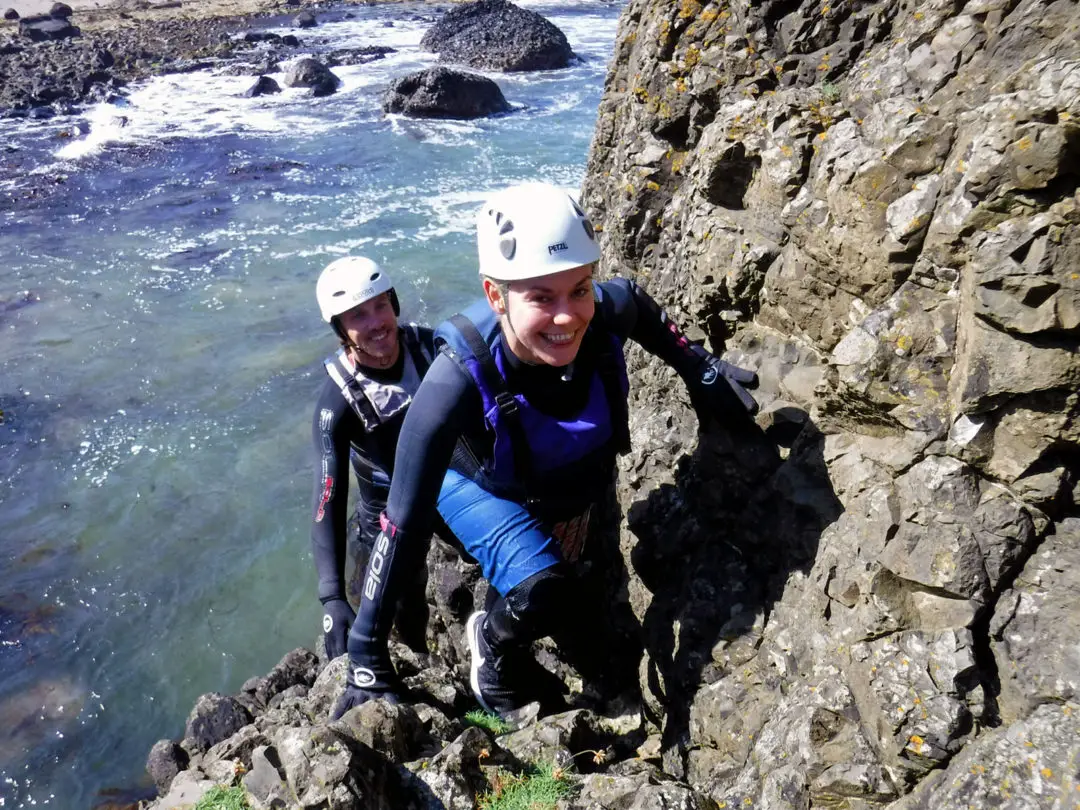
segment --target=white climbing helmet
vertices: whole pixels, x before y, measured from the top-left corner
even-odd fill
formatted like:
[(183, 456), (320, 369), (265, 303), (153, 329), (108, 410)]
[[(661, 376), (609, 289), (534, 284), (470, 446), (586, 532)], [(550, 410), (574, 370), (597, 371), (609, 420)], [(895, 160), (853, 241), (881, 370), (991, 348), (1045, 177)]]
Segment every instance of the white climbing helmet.
[(388, 291), (396, 315), (400, 314), (397, 297), (390, 277), (376, 262), (362, 256), (346, 256), (333, 261), (321, 272), (316, 285), (316, 298), (324, 321), (330, 323), (333, 318)]
[(545, 183), (533, 182), (513, 186), (498, 192), (486, 201), (477, 215), (477, 238), (480, 275), (499, 281), (512, 281), (540, 277), (599, 261), (600, 251), (592, 224), (578, 204), (562, 189)]

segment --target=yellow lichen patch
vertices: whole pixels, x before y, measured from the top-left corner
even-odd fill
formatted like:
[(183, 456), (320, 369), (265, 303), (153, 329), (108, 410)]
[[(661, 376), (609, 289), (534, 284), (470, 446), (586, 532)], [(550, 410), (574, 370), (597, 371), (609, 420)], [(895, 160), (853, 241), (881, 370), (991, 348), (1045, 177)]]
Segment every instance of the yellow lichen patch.
[(676, 81), (674, 85), (676, 91), (680, 93), (685, 93), (687, 89), (687, 86), (684, 78), (680, 77)]
[(679, 12), (679, 17), (684, 19), (696, 17), (702, 10), (701, 4), (695, 0), (681, 0)]
[(705, 22), (711, 22), (715, 20), (719, 17), (719, 13), (716, 9), (706, 9), (699, 14), (699, 19)]
[(1023, 136), (1016, 144), (1017, 149), (1024, 151), (1028, 150), (1033, 146), (1033, 142), (1029, 136)]
[(625, 37), (623, 41), (627, 44), (631, 44), (636, 41), (637, 35), (637, 31), (633, 30)]
[(683, 60), (684, 65), (687, 70), (691, 69), (699, 63), (701, 54), (700, 51), (697, 47), (692, 45), (687, 50)]
[(646, 188), (651, 191), (660, 191), (660, 185), (654, 181), (651, 180), (646, 182)]
[(924, 739), (919, 736), (914, 734), (909, 737), (909, 745), (916, 753), (921, 754), (925, 745)]
[(1049, 779), (1053, 777), (1053, 771), (1049, 767), (1045, 767), (1040, 770), (1040, 773), (1044, 778)]

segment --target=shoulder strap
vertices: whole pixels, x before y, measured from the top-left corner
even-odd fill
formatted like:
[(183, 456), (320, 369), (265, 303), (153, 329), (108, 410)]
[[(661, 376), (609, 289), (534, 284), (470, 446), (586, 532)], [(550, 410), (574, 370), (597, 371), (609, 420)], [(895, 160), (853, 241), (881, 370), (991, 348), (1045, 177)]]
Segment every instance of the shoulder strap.
[(329, 375), (339, 387), (343, 396), (360, 418), (365, 430), (369, 432), (379, 425), (381, 420), (374, 407), (360, 389), (355, 377), (348, 369), (342, 359), (343, 353), (340, 349), (338, 354), (324, 362)]
[(407, 323), (404, 328), (404, 342), (418, 373), (421, 378), (425, 375), (433, 360), (430, 350), (424, 344), (420, 331), (420, 327), (414, 323)]
[(536, 490), (533, 486), (533, 468), (530, 450), (521, 420), (518, 403), (511, 393), (497, 367), (487, 343), (471, 320), (459, 313), (448, 320), (462, 335), (470, 351), (478, 362), (484, 385), (493, 396), (501, 416), (508, 428), (515, 467), (526, 495), (526, 502), (530, 501), (529, 493)]

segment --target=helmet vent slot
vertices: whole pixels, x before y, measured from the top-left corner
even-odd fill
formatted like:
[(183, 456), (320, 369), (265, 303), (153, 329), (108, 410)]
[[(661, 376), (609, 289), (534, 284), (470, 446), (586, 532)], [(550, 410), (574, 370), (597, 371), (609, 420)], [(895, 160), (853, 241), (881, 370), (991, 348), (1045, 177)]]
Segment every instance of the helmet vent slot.
[(503, 237), (499, 242), (499, 247), (502, 257), (508, 261), (513, 259), (516, 252), (516, 239), (513, 237)]

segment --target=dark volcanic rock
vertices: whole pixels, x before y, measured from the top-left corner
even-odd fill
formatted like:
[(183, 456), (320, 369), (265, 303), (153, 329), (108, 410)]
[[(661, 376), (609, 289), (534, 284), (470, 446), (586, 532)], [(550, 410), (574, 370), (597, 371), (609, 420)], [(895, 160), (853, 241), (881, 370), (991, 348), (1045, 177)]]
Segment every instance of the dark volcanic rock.
[[(76, 37), (30, 43), (29, 38), (40, 34), (0, 37), (0, 115), (27, 115), (32, 108), (53, 107), (34, 115), (48, 116), (53, 112), (67, 112), (78, 102), (112, 100), (127, 82), (153, 74), (177, 72), (199, 64), (206, 65), (231, 55), (234, 50), (250, 47), (243, 43), (231, 41), (229, 35), (238, 22), (227, 18), (141, 21), (139, 25), (119, 31), (94, 29)], [(19, 24), (35, 26), (45, 21), (50, 35), (60, 31), (79, 31), (63, 20), (36, 16)]]
[(151, 749), (146, 765), (146, 769), (157, 789), (159, 794), (164, 795), (168, 790), (173, 780), (178, 773), (188, 767), (189, 757), (186, 751), (179, 745), (172, 740), (164, 739), (158, 741)]
[(81, 36), (80, 28), (73, 26), (64, 19), (57, 19), (47, 16), (25, 17), (20, 22), (19, 29), (23, 36), (35, 42), (66, 39)]
[(285, 85), (291, 87), (311, 87), (313, 96), (324, 96), (332, 94), (340, 84), (340, 79), (323, 64), (314, 58), (302, 58), (287, 69), (284, 79)]
[(236, 733), (239, 729), (251, 722), (252, 717), (247, 709), (237, 702), (235, 698), (215, 693), (209, 693), (199, 698), (188, 719), (184, 743), (187, 749), (201, 753)]
[(315, 27), (318, 23), (316, 16), (312, 12), (304, 11), (297, 15), (293, 22), (294, 26), (301, 28), (310, 28)]
[(281, 88), (275, 80), (268, 76), (260, 76), (257, 80), (244, 94), (245, 97), (255, 97), (268, 94), (275, 94), (281, 92)]
[(420, 42), (422, 48), (439, 54), (441, 61), (461, 63), (475, 68), (508, 72), (559, 69), (567, 66), (575, 57), (564, 34), (553, 24), (535, 12), (523, 9), (505, 0), (477, 0), (452, 9), (429, 30)]
[(57, 19), (66, 19), (71, 17), (73, 13), (72, 7), (62, 2), (57, 2), (50, 8), (49, 15), (50, 16)]
[(9, 8), (4, 11), (3, 18), (7, 20), (18, 20), (20, 17), (19, 13), (13, 8)]
[(434, 67), (408, 75), (394, 82), (384, 94), (382, 105), (386, 113), (400, 113), (413, 117), (469, 119), (510, 111), (510, 106), (498, 86), (491, 80), (478, 75), (443, 67)]
[(393, 47), (371, 45), (357, 48), (335, 50), (325, 57), (328, 66), (347, 66), (364, 64), (384, 58), (386, 54), (397, 52)]

